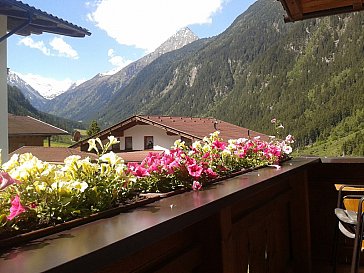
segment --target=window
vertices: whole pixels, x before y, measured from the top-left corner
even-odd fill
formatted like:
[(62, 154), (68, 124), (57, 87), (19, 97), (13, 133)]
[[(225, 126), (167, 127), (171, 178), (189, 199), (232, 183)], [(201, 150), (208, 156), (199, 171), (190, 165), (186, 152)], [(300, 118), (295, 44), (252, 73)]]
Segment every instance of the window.
[(188, 138), (181, 136), (181, 141), (185, 142), (185, 145), (189, 147), (192, 146), (192, 140)]
[(144, 149), (153, 149), (154, 144), (153, 140), (153, 136), (144, 136)]
[(125, 138), (125, 150), (133, 150), (132, 139), (132, 137), (130, 136), (126, 137)]

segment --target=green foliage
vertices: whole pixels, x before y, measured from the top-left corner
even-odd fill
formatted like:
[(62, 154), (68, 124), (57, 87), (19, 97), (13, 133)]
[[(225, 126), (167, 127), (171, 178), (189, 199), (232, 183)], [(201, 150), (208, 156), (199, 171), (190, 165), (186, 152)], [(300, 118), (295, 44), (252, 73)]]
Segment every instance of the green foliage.
[(88, 136), (92, 136), (96, 134), (101, 130), (99, 126), (98, 125), (96, 120), (93, 120), (90, 125), (88, 131), (87, 129), (87, 134)]
[[(335, 16), (289, 24), (283, 24), (281, 6), (277, 1), (266, 0), (256, 2), (248, 11), (237, 18), (230, 28), (219, 36), (196, 42), (179, 50), (164, 55), (140, 72), (122, 92), (117, 93), (100, 118), (106, 124), (111, 125), (133, 114), (150, 114), (196, 116), (212, 116), (247, 128), (271, 134), (270, 124), (266, 121), (274, 117), (278, 117), (285, 122), (285, 134), (290, 133), (296, 137), (296, 146), (301, 149), (316, 142), (320, 143), (328, 141), (337, 142), (333, 137), (340, 138), (354, 134), (361, 120), (354, 115), (364, 104), (363, 90), (364, 86), (364, 59), (361, 52), (364, 47), (364, 38), (358, 26), (364, 24), (364, 13)], [(339, 141), (338, 148), (330, 149), (333, 153), (343, 154), (340, 148), (344, 141)], [(348, 149), (349, 155), (355, 153)], [(340, 125), (346, 119), (346, 125)], [(351, 116), (354, 120), (349, 122)]]
[(12, 86), (8, 86), (8, 112), (12, 114), (17, 115), (30, 116), (48, 123), (65, 130), (71, 132), (76, 128), (80, 128), (84, 129), (84, 125), (81, 123), (62, 118), (49, 114), (39, 111), (33, 107), (30, 103), (24, 96), (18, 88)]
[(343, 154), (345, 155), (364, 156), (364, 131), (360, 131), (362, 132), (357, 132), (353, 138), (344, 142), (342, 146)]
[[(199, 40), (178, 50), (163, 55), (146, 67), (125, 86), (115, 89), (109, 101), (95, 118), (104, 126), (110, 126), (134, 114), (174, 115), (189, 116), (212, 116), (257, 131), (269, 134), (271, 130), (268, 120), (277, 117), (285, 122), (285, 134), (290, 133), (296, 137), (296, 146), (301, 150), (316, 143), (318, 148), (324, 142), (327, 147), (318, 150), (338, 154), (360, 154), (360, 134), (353, 136), (363, 127), (363, 119), (358, 113), (364, 106), (364, 59), (363, 55), (364, 37), (360, 26), (364, 25), (364, 13), (353, 13), (303, 21), (285, 25), (283, 21), (284, 10), (278, 0), (257, 0), (246, 12), (239, 16), (226, 31), (215, 37)], [(336, 145), (335, 149), (327, 148)]]

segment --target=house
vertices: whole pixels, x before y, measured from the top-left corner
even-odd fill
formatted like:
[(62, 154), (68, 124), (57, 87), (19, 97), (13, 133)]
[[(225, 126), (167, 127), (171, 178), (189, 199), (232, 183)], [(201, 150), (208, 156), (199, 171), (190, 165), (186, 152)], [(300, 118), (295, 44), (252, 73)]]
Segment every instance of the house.
[(44, 140), (48, 138), (48, 146), (50, 146), (50, 137), (56, 135), (66, 135), (70, 134), (66, 131), (44, 122), (29, 116), (17, 116), (12, 114), (8, 114), (8, 133), (9, 151), (10, 153), (19, 148), (23, 146), (43, 146)]
[(29, 146), (24, 146), (9, 154), (9, 158), (15, 154), (19, 154), (30, 153), (34, 156), (43, 161), (50, 163), (58, 163), (56, 164), (64, 163), (64, 159), (69, 156), (73, 156), (74, 155), (79, 156), (83, 159), (87, 157), (91, 159), (95, 159), (98, 157), (93, 153), (82, 152), (78, 150), (66, 147), (51, 147)]
[[(120, 144), (112, 148), (114, 152), (125, 152), (149, 150), (166, 150), (173, 146), (174, 142), (179, 139), (190, 145), (195, 141), (200, 140), (216, 131), (220, 132), (220, 137), (224, 140), (253, 137), (259, 136), (268, 141), (268, 136), (230, 123), (212, 118), (207, 118), (168, 116), (151, 116), (135, 115), (98, 133), (90, 138), (99, 138), (104, 141), (107, 141), (107, 137), (112, 135), (120, 140)], [(70, 146), (72, 148), (78, 148), (82, 151), (87, 151), (89, 138)]]

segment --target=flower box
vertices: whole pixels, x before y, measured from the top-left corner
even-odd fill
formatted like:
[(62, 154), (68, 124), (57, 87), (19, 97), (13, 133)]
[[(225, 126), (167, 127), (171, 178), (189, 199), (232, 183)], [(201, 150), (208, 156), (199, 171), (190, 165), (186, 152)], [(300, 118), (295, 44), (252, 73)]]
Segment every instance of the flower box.
[(162, 155), (153, 152), (140, 164), (135, 163), (126, 165), (122, 159), (108, 149), (117, 142), (114, 137), (109, 137), (108, 144), (103, 144), (100, 139), (90, 140), (90, 148), (96, 150), (100, 157), (95, 163), (88, 158), (82, 160), (76, 156), (66, 157), (64, 165), (53, 165), (41, 161), (29, 154), (15, 156), (2, 166), (0, 173), (0, 243), (2, 248), (13, 246), (18, 244), (106, 217), (110, 217), (148, 203), (190, 190), (199, 190), (203, 187), (259, 168), (289, 159), (288, 154), (284, 152), (284, 147), (291, 143), (291, 139), (282, 142), (274, 141), (269, 143), (256, 139), (229, 140), (229, 144), (221, 141), (218, 137), (218, 133), (214, 133), (202, 142), (196, 142), (191, 147), (187, 147), (181, 142), (177, 141), (170, 151)]

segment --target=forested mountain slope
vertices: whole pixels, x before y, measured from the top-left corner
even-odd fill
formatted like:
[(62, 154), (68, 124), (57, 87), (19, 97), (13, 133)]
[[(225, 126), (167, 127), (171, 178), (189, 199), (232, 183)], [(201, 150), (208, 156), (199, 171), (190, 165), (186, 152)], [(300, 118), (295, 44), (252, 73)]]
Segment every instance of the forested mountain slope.
[(225, 31), (221, 35), (205, 40), (198, 41), (178, 51), (174, 51), (159, 58), (142, 70), (122, 92), (113, 97), (112, 102), (101, 111), (99, 118), (106, 125), (110, 125), (136, 113), (197, 116), (211, 116), (262, 132), (272, 133), (270, 121), (273, 116), (283, 121), (287, 130), (297, 137), (297, 145), (304, 146), (331, 137), (338, 139), (351, 135), (339, 149), (345, 154), (345, 144), (360, 150), (358, 140), (362, 138), (363, 117), (361, 113), (364, 103), (364, 33), (361, 28), (364, 23), (364, 12), (328, 17), (301, 22), (285, 24), (283, 20), (283, 10), (279, 2), (274, 0), (258, 0)]
[(69, 120), (52, 115), (39, 111), (33, 107), (18, 88), (8, 85), (8, 113), (16, 115), (30, 116), (43, 121), (50, 124), (65, 130), (72, 134), (74, 129), (83, 129), (86, 127), (81, 123)]

